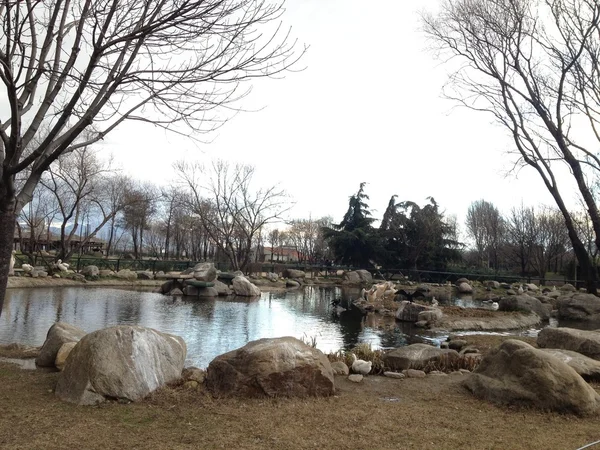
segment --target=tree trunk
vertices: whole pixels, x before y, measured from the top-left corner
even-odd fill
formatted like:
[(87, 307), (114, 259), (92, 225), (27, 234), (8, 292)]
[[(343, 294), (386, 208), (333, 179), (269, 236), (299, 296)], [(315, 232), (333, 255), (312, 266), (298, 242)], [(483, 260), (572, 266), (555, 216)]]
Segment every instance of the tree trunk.
[(0, 211), (0, 315), (1, 315), (3, 307), (8, 279), (9, 268), (14, 242), (14, 233), (17, 215), (12, 211)]

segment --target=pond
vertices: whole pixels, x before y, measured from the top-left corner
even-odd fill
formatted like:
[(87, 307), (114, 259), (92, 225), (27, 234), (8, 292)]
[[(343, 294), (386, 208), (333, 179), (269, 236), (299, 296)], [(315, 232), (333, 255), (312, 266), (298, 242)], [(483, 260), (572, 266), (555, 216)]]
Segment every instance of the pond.
[(414, 328), (412, 324), (396, 322), (393, 317), (383, 318), (362, 315), (354, 308), (336, 315), (330, 301), (342, 297), (342, 306), (348, 307), (350, 300), (358, 297), (358, 290), (342, 290), (337, 287), (307, 287), (302, 289), (275, 293), (263, 292), (260, 298), (252, 299), (237, 297), (206, 299), (171, 297), (151, 292), (98, 288), (57, 288), (9, 289), (0, 321), (0, 345), (15, 342), (39, 347), (44, 342), (47, 331), (54, 322), (63, 321), (79, 327), (88, 332), (119, 324), (142, 325), (183, 337), (188, 347), (187, 365), (206, 367), (211, 360), (218, 355), (240, 347), (253, 340), (268, 337), (292, 336), (309, 341), (315, 337), (318, 349), (327, 352), (351, 348), (360, 343), (369, 343), (374, 348), (389, 348), (427, 340), (423, 330)]

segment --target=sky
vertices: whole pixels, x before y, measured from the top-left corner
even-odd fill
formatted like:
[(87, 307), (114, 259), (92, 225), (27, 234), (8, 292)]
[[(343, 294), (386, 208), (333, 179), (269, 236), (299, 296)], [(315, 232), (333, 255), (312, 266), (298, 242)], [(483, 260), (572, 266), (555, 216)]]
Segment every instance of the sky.
[(410, 200), (422, 205), (432, 195), (447, 215), (455, 215), (462, 224), (470, 203), (480, 199), (490, 201), (506, 213), (514, 206), (553, 203), (539, 178), (530, 168), (509, 174), (516, 158), (509, 154), (511, 143), (502, 129), (492, 123), (491, 116), (459, 108), (452, 101), (442, 98), (442, 88), (447, 78), (449, 68), (434, 58), (420, 29), (419, 10), (436, 8), (437, 0), (410, 1), (378, 0), (368, 4), (354, 0), (288, 0), (282, 22), (291, 28), (292, 36), (310, 47), (302, 61), (303, 71), (288, 74), (282, 79), (260, 79), (253, 82), (253, 91), (239, 107), (253, 111), (239, 113), (209, 138), (212, 142), (201, 144), (139, 123), (126, 124), (108, 136), (102, 144), (126, 170), (137, 178), (161, 184), (173, 179), (172, 161), (183, 159), (207, 162), (215, 158), (255, 165), (257, 183), (267, 186), (278, 184), (287, 191), (295, 203), (288, 218), (315, 218), (328, 215), (339, 222), (347, 208), (349, 197), (357, 191), (361, 182), (367, 182), (366, 189), (374, 217), (381, 217), (391, 196), (398, 195), (397, 201)]

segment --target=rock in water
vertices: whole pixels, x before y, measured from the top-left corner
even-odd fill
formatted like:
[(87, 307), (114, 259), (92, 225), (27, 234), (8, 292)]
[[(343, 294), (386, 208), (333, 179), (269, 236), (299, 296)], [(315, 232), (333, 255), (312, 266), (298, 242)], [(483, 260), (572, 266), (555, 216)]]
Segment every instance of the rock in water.
[(44, 367), (54, 367), (57, 354), (62, 345), (69, 342), (77, 342), (86, 335), (85, 331), (79, 328), (64, 322), (57, 322), (52, 325), (48, 331), (46, 339), (35, 362), (37, 366)]
[(260, 289), (249, 281), (246, 277), (242, 276), (236, 276), (232, 281), (232, 287), (236, 295), (243, 296), (257, 296), (261, 295)]
[(465, 386), (474, 393), (477, 397), (501, 404), (532, 406), (546, 410), (584, 414), (592, 413), (598, 410), (600, 397), (591, 386), (584, 381), (573, 369), (557, 358), (524, 342), (515, 340), (506, 340), (498, 348), (491, 350), (478, 367), (465, 381)]
[(249, 343), (245, 346), (217, 357), (209, 364), (206, 377), (206, 385), (211, 392), (218, 396), (274, 397), (278, 396), (291, 397), (324, 396), (332, 395), (335, 391), (333, 371), (330, 362), (322, 352), (293, 337), (282, 337), (257, 340)]
[(213, 263), (198, 263), (194, 268), (193, 274), (195, 279), (202, 281), (210, 282), (214, 281), (217, 277), (217, 271)]
[(63, 400), (81, 405), (89, 405), (102, 402), (107, 398), (126, 399), (132, 401), (139, 401), (156, 389), (179, 378), (182, 372), (187, 351), (185, 342), (180, 337), (160, 332), (153, 329), (137, 326), (115, 326), (87, 334), (71, 352), (64, 368), (59, 377), (56, 389), (56, 395)]

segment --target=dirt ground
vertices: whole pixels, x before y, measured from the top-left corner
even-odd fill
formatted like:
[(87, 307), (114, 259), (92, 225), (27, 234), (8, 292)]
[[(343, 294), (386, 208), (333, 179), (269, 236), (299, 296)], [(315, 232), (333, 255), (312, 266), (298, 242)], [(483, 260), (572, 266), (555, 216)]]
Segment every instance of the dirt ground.
[[(181, 386), (165, 388), (139, 403), (124, 404), (112, 402), (93, 407), (80, 407), (59, 401), (53, 393), (58, 373), (35, 370), (24, 370), (13, 364), (0, 363), (0, 400), (2, 407), (0, 418), (0, 448), (5, 449), (175, 449), (341, 449), (545, 449), (576, 449), (600, 439), (599, 417), (579, 417), (519, 408), (499, 407), (475, 398), (460, 384), (468, 375), (429, 376), (423, 379), (396, 380), (378, 376), (369, 376), (360, 384), (351, 383), (344, 377), (336, 377), (336, 395), (328, 398), (310, 399), (214, 399), (202, 389), (187, 389)], [(497, 345), (505, 336), (469, 337), (469, 341), (484, 349)], [(4, 352), (2, 356), (19, 356)]]

